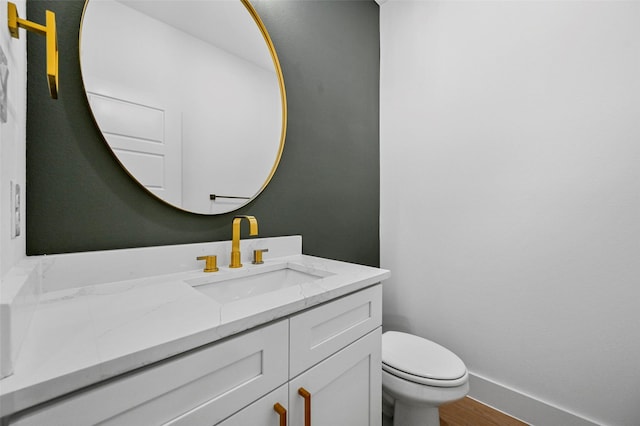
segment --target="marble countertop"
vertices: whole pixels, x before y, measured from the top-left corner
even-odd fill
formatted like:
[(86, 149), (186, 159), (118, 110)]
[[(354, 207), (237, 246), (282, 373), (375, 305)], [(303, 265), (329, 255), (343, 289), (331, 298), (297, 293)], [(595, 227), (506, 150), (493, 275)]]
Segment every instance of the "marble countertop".
[[(268, 260), (262, 265), (245, 265), (244, 272), (278, 263), (289, 262), (331, 272), (330, 276), (253, 297), (221, 304), (184, 282), (211, 275), (198, 270), (86, 286), (49, 292), (42, 295), (14, 367), (14, 374), (0, 381), (0, 418), (51, 399), (243, 331), (380, 282), (391, 274), (387, 270), (297, 254)], [(217, 274), (234, 274), (229, 268), (222, 267)]]

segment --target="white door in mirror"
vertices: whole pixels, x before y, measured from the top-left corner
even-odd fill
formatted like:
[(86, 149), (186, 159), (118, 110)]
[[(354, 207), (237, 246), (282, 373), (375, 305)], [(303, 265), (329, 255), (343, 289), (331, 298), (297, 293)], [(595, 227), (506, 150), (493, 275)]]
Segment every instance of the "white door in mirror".
[(97, 122), (99, 122), (104, 136), (116, 156), (124, 168), (132, 175), (149, 191), (171, 204), (180, 205), (182, 198), (182, 154), (181, 115), (173, 109), (160, 105), (154, 105), (150, 102), (141, 103), (102, 95), (97, 93), (87, 92), (90, 104)]

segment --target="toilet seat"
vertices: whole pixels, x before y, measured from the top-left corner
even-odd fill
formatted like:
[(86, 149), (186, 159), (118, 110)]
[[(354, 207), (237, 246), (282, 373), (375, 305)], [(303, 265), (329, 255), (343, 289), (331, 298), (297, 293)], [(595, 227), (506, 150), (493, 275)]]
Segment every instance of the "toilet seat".
[(468, 381), (468, 373), (466, 367), (460, 358), (452, 352), (438, 344), (423, 338), (402, 332), (388, 331), (382, 335), (382, 366), (383, 370), (399, 378), (423, 385), (439, 387), (454, 387), (462, 385)]

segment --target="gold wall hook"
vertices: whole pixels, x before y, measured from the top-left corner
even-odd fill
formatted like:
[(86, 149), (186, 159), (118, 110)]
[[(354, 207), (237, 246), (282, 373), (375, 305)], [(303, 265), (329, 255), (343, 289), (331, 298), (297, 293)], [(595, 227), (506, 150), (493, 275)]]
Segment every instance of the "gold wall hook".
[(39, 24), (23, 19), (19, 18), (16, 5), (8, 1), (7, 6), (9, 32), (13, 38), (19, 38), (19, 27), (35, 33), (46, 36), (47, 73), (48, 82), (51, 98), (58, 99), (58, 51), (55, 13), (48, 10), (46, 12), (46, 25)]

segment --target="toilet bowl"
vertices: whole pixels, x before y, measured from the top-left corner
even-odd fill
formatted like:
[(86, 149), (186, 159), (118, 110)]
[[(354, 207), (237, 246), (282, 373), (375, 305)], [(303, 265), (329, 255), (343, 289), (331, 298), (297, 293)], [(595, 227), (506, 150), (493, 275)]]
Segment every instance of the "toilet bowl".
[(439, 426), (439, 406), (462, 398), (467, 395), (469, 389), (467, 368), (461, 359), (448, 349), (426, 339), (402, 332), (388, 331), (383, 334), (382, 341), (383, 425), (388, 426)]

